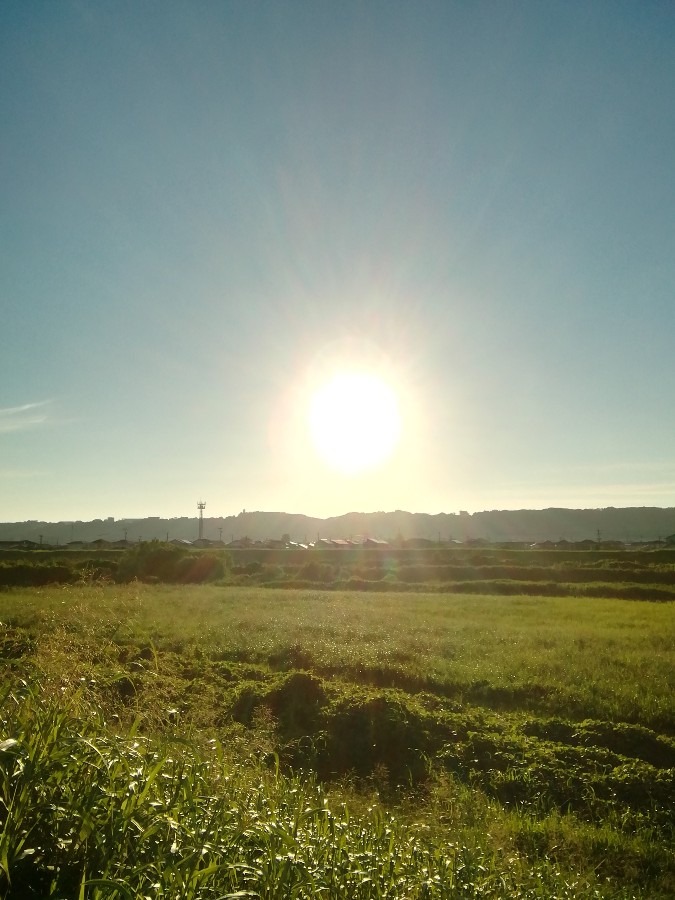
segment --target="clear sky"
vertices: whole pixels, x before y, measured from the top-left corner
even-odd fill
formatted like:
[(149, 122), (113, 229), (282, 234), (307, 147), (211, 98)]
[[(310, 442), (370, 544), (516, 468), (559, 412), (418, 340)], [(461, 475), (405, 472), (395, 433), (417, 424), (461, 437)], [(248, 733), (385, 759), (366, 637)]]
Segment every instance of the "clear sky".
[[(0, 521), (195, 514), (199, 498), (212, 516), (258, 509), (327, 515), (398, 508), (426, 512), (514, 508), (675, 505), (675, 5), (668, 1), (401, 2), (397, 0), (249, 2), (40, 2), (4, 0), (0, 11)], [(334, 471), (316, 452), (308, 423), (315, 390), (335, 369), (374, 372), (397, 397), (401, 434), (385, 463), (360, 473)]]

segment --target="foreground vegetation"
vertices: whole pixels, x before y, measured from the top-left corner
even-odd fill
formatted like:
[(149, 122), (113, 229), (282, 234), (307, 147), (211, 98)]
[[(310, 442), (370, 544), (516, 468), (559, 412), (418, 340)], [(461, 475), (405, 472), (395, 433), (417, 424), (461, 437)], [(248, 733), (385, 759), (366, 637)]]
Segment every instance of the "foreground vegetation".
[(1, 897), (119, 897), (663, 898), (675, 896), (675, 607), (671, 604), (595, 598), (374, 593), (213, 585), (100, 584), (82, 584), (15, 590), (0, 595), (5, 686), (0, 717), (0, 860)]

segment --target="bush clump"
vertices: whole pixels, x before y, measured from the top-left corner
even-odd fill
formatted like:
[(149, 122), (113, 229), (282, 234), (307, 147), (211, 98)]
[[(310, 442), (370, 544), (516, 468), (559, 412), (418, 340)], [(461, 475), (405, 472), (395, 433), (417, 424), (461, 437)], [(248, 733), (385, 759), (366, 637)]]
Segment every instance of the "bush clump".
[(79, 574), (72, 568), (64, 564), (52, 563), (45, 564), (41, 563), (34, 564), (28, 563), (2, 563), (0, 567), (0, 587), (36, 587), (51, 584), (64, 584), (72, 583), (77, 580)]
[(215, 580), (223, 577), (225, 573), (225, 564), (221, 558), (213, 554), (195, 554), (182, 547), (156, 541), (139, 543), (130, 550), (125, 552), (118, 566), (117, 577), (119, 581), (130, 581), (134, 579), (152, 582), (185, 583), (198, 583)]

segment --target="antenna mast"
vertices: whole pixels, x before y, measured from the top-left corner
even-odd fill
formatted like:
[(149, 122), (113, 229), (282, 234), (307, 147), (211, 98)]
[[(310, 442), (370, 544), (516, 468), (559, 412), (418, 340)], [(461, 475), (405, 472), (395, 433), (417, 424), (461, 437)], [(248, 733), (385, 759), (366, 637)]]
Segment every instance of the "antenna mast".
[(200, 500), (198, 503), (199, 517), (199, 528), (198, 535), (200, 541), (203, 537), (203, 512), (206, 506), (205, 502)]

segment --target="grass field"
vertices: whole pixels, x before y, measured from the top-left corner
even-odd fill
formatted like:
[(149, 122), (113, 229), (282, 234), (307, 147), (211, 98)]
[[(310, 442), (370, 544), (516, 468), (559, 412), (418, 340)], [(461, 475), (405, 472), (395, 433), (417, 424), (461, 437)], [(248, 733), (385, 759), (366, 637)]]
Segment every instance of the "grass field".
[(16, 589), (0, 594), (5, 687), (0, 738), (0, 863), (3, 897), (236, 897), (663, 898), (675, 896), (675, 604), (595, 597), (503, 596), (202, 585), (167, 586), (136, 582)]

